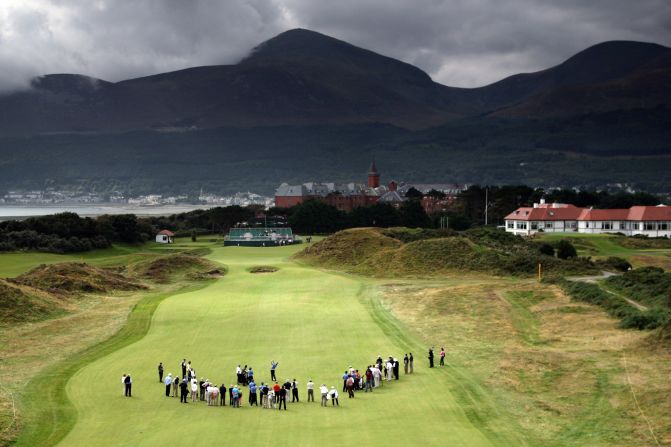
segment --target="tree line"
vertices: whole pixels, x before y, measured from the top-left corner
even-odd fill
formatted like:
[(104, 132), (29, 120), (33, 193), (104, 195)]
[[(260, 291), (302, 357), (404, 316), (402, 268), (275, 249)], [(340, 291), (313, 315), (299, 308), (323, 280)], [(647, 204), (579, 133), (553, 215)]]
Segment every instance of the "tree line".
[[(474, 185), (463, 191), (452, 202), (445, 202), (444, 210), (428, 216), (421, 204), (423, 193), (410, 189), (407, 201), (397, 208), (386, 203), (378, 203), (345, 212), (322, 202), (310, 200), (288, 209), (273, 208), (266, 212), (259, 206), (242, 207), (238, 206), (220, 207), (165, 216), (140, 218), (134, 215), (106, 215), (95, 218), (81, 217), (73, 212), (11, 221), (0, 222), (0, 251), (32, 250), (60, 253), (79, 252), (108, 247), (114, 243), (139, 243), (152, 239), (158, 230), (170, 229), (180, 236), (203, 234), (224, 234), (237, 224), (252, 219), (259, 213), (284, 217), (295, 232), (301, 234), (326, 234), (352, 227), (383, 227), (438, 228), (443, 224), (454, 230), (464, 230), (485, 224), (485, 206), (487, 202), (487, 224), (501, 225), (505, 216), (520, 206), (529, 206), (543, 198), (548, 202), (572, 203), (576, 206), (602, 208), (627, 208), (633, 205), (658, 205), (661, 201), (660, 197), (646, 193), (579, 191), (565, 189), (550, 191), (523, 186), (484, 186)], [(437, 200), (445, 199), (443, 194), (433, 190), (426, 195)]]
[(74, 213), (67, 212), (48, 216), (33, 217), (23, 220), (13, 220), (0, 222), (0, 251), (14, 251), (27, 250), (58, 253), (82, 252), (94, 249), (108, 248), (113, 243), (139, 243), (147, 240), (152, 237), (154, 231), (150, 223), (131, 214), (123, 215), (104, 215), (97, 218), (81, 217)]

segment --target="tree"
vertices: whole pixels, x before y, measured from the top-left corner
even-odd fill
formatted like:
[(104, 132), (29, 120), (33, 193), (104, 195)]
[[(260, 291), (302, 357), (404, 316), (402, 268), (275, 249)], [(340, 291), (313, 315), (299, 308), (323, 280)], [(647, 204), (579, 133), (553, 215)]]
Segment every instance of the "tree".
[(371, 206), (361, 207), (354, 208), (352, 212), (348, 214), (348, 226), (353, 227), (367, 227), (371, 226), (382, 227), (389, 227), (398, 226), (400, 223), (400, 219), (399, 210), (388, 204), (379, 202)]
[(143, 238), (141, 230), (139, 226), (137, 217), (133, 214), (126, 214), (122, 215), (103, 215), (98, 218), (98, 228), (110, 241), (130, 243), (143, 242)]
[(420, 191), (413, 187), (411, 187), (406, 191), (405, 196), (406, 198), (412, 200), (421, 200), (424, 196)]
[(400, 209), (400, 221), (401, 225), (411, 228), (431, 228), (431, 220), (424, 210), (420, 202), (415, 200), (410, 200), (405, 202), (404, 202)]
[(191, 240), (192, 242), (196, 242), (197, 240), (197, 234), (195, 230), (192, 230), (191, 235)]
[(540, 253), (545, 255), (554, 257), (555, 255), (555, 250), (553, 246), (549, 244), (545, 243), (544, 243), (539, 246), (539, 251)]
[(289, 218), (289, 223), (294, 232), (301, 234), (315, 234), (332, 233), (345, 227), (345, 213), (332, 206), (316, 200), (309, 200), (292, 208), (292, 213)]
[(557, 246), (557, 257), (564, 260), (577, 257), (577, 252), (574, 246), (567, 240), (560, 240)]
[(431, 189), (426, 195), (427, 196), (436, 199), (444, 199), (446, 196), (446, 194), (441, 191), (439, 191), (435, 189)]

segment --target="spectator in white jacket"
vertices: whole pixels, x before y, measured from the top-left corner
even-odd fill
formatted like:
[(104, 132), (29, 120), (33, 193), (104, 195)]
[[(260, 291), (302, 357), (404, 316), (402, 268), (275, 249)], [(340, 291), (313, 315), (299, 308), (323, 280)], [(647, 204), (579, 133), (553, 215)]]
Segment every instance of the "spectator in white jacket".
[(338, 393), (334, 386), (332, 386), (329, 395), (330, 398), (333, 406), (339, 406), (338, 395)]
[(194, 378), (192, 378), (191, 380), (190, 387), (192, 403), (196, 401), (198, 397), (198, 381)]
[(322, 384), (320, 388), (321, 396), (321, 406), (327, 406), (328, 394), (329, 391), (325, 384)]

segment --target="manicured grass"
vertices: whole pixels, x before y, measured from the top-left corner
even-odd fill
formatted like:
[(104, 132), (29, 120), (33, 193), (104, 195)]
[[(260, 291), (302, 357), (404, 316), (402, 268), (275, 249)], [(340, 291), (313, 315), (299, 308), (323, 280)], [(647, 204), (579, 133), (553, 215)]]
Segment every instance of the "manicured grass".
[(151, 256), (154, 254), (160, 254), (162, 247), (156, 246), (149, 244), (135, 246), (129, 245), (116, 245), (108, 249), (99, 250), (95, 250), (87, 252), (70, 254), (56, 254), (50, 253), (26, 252), (0, 253), (0, 277), (4, 278), (17, 276), (40, 264), (46, 264), (77, 261), (101, 266), (110, 265), (121, 265), (131, 263), (142, 258), (144, 253), (145, 256)]
[[(60, 430), (53, 432), (51, 440), (64, 432), (76, 415), (74, 427), (62, 441), (62, 445), (213, 445), (226, 438), (240, 445), (312, 445), (337, 443), (367, 445), (391, 442), (395, 445), (526, 445), (524, 438), (504, 408), (496, 407), (480, 384), (459, 369), (449, 374), (428, 369), (424, 357), (426, 348), (384, 310), (374, 305), (376, 288), (368, 281), (300, 266), (286, 259), (297, 247), (267, 248), (217, 248), (209, 258), (229, 266), (227, 276), (200, 290), (167, 297), (156, 311), (147, 335), (141, 340), (109, 353), (84, 367), (68, 369), (65, 376), (76, 370), (67, 385), (67, 394), (76, 409), (53, 413)], [(341, 388), (341, 373), (349, 364), (362, 369), (378, 355), (399, 357), (412, 348), (416, 358), (416, 372), (369, 394), (359, 393), (352, 401), (341, 395), (341, 408), (320, 408), (319, 403), (290, 404), (287, 413), (246, 407), (236, 410), (190, 403), (185, 405), (164, 396), (164, 386), (157, 381), (156, 365), (163, 360), (167, 372), (177, 373), (180, 360), (185, 357), (193, 362), (197, 374), (228, 385), (234, 381), (237, 363), (253, 365), (258, 380), (269, 380), (268, 367), (271, 359), (279, 360), (278, 379), (297, 378), (303, 400), (307, 379)], [(133, 398), (123, 398), (120, 377), (125, 371), (134, 377)], [(246, 269), (255, 265), (272, 265), (281, 268), (271, 275), (250, 275)], [(39, 428), (21, 438), (18, 445), (39, 445)]]
[[(67, 396), (66, 385), (73, 375), (85, 365), (105, 356), (141, 339), (148, 332), (154, 312), (162, 300), (175, 294), (173, 292), (147, 295), (135, 305), (126, 323), (120, 331), (111, 338), (102, 343), (93, 346), (50, 367), (49, 371), (41, 374), (28, 383), (21, 399), (21, 410), (24, 415), (24, 429), (15, 445), (35, 446), (40, 445), (55, 445), (71, 430), (77, 419), (77, 412)], [(187, 290), (194, 290), (204, 285), (192, 285)], [(39, 394), (33, 391), (40, 390)]]
[[(652, 403), (654, 398), (669, 395), (666, 377), (669, 363), (654, 352), (638, 352), (644, 333), (620, 331), (598, 308), (570, 302), (555, 289), (530, 281), (467, 275), (430, 279), (369, 279), (311, 268), (290, 260), (291, 255), (304, 246), (272, 248), (213, 247), (211, 243), (181, 240), (173, 246), (149, 246), (113, 258), (134, 261), (168, 250), (204, 247), (214, 248), (208, 258), (229, 268), (226, 276), (187, 293), (152, 294), (141, 300), (123, 330), (113, 338), (49, 368), (28, 384), (22, 397), (25, 429), (16, 445), (117, 446), (216, 445), (223, 442), (239, 445), (437, 445), (566, 446), (646, 445), (650, 438), (630, 403), (630, 394), (635, 390), (656, 431), (664, 433), (669, 405)], [(253, 365), (258, 381), (269, 379), (269, 360), (279, 359), (278, 380), (298, 379), (302, 403), (289, 405), (287, 413), (244, 406), (240, 409), (208, 407), (202, 403), (180, 404), (177, 398), (167, 398), (155, 372), (159, 360), (166, 364), (166, 372), (179, 373), (179, 362), (185, 357), (192, 361), (198, 375), (228, 385), (235, 382), (235, 365)], [(318, 403), (305, 403), (307, 378), (341, 389), (341, 372), (350, 365), (363, 370), (377, 355), (402, 357), (409, 350), (415, 354), (415, 373), (370, 394), (359, 393), (351, 400), (341, 393), (341, 407), (322, 409)], [(444, 368), (427, 369), (426, 346), (446, 344), (449, 364)], [(627, 387), (619, 354), (629, 349), (629, 367), (638, 369), (634, 384)], [(133, 398), (124, 398), (120, 378), (124, 372), (133, 375)], [(278, 267), (272, 274), (249, 274), (254, 266)], [(109, 263), (102, 255), (93, 262)]]
[(603, 258), (612, 256), (626, 258), (636, 267), (648, 265), (656, 265), (667, 268), (671, 267), (671, 250), (663, 248), (657, 249), (628, 248), (617, 243), (622, 237), (605, 234), (584, 234), (583, 233), (538, 233), (534, 238), (540, 241), (555, 242), (562, 239), (569, 240), (576, 248), (580, 256), (590, 256), (599, 258)]

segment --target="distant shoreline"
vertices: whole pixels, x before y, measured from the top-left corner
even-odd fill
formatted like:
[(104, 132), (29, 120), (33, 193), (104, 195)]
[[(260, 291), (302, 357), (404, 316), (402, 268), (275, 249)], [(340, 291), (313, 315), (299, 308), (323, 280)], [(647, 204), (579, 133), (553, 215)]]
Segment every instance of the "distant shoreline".
[(69, 204), (11, 205), (4, 204), (0, 205), (0, 220), (21, 219), (31, 217), (50, 215), (65, 212), (73, 212), (85, 217), (94, 217), (106, 214), (134, 214), (139, 217), (148, 216), (164, 216), (192, 211), (200, 209), (208, 209), (220, 206), (215, 204), (193, 205), (185, 204), (171, 205), (146, 206), (106, 203), (98, 204)]

